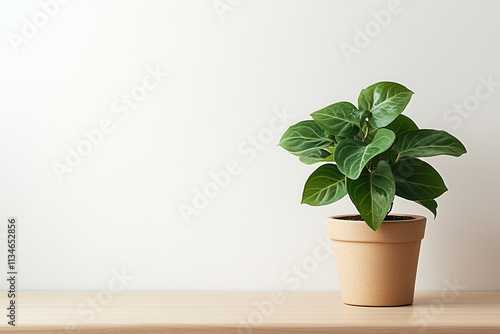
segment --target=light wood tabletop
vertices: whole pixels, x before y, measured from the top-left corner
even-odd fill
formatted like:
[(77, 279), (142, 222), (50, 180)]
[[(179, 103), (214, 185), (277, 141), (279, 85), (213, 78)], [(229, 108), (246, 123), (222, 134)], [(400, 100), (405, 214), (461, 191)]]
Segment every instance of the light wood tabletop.
[[(236, 333), (240, 334), (323, 333), (500, 333), (500, 292), (431, 292), (417, 293), (413, 306), (373, 308), (343, 305), (339, 292), (170, 292), (148, 291), (55, 292), (21, 292), (17, 296), (16, 315), (16, 327), (8, 326), (6, 314), (0, 326), (0, 333), (87, 333), (98, 334), (167, 333), (172, 334), (183, 333)], [(5, 292), (1, 297), (2, 305), (9, 305)]]

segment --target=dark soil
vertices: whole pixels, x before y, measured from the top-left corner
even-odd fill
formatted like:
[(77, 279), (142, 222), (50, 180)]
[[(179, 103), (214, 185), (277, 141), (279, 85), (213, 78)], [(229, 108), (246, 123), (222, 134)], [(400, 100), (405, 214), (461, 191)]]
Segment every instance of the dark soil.
[[(390, 215), (384, 219), (384, 221), (388, 221), (407, 220), (413, 220), (414, 218), (410, 216)], [(353, 216), (348, 216), (338, 217), (337, 219), (345, 220), (358, 221), (362, 221), (364, 220), (361, 215), (355, 215)]]

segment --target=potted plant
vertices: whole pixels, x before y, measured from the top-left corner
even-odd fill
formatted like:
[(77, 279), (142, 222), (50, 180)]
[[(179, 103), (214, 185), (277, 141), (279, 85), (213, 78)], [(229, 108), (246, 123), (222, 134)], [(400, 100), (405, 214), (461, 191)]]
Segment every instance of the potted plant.
[(301, 202), (315, 207), (334, 203), (348, 194), (360, 214), (327, 217), (328, 236), (332, 239), (343, 299), (346, 304), (369, 306), (395, 306), (412, 304), (419, 251), (425, 228), (426, 218), (412, 214), (390, 215), (395, 195), (415, 202), (430, 210), (436, 218), (437, 204), (435, 199), (447, 191), (444, 181), (437, 171), (421, 158), (440, 155), (460, 156), (466, 152), (464, 145), (455, 137), (442, 130), (421, 129), (409, 118), (401, 114), (414, 93), (400, 84), (392, 82), (379, 82), (362, 90), (358, 99), (358, 107), (348, 102), (337, 102), (311, 114), (312, 120), (303, 121), (291, 126), (282, 136), (279, 145), (296, 156), (305, 164), (324, 163), (312, 173), (306, 181)]

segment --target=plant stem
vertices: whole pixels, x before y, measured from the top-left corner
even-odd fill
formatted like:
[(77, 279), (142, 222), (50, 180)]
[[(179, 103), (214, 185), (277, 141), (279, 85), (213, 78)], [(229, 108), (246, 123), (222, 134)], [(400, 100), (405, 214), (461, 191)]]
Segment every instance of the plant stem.
[(362, 127), (360, 127), (360, 131), (362, 135), (363, 139), (364, 142), (365, 134), (362, 129)]
[(366, 126), (367, 124), (366, 132), (363, 137), (363, 141), (364, 143), (369, 133), (370, 130), (369, 117), (368, 120), (365, 120)]

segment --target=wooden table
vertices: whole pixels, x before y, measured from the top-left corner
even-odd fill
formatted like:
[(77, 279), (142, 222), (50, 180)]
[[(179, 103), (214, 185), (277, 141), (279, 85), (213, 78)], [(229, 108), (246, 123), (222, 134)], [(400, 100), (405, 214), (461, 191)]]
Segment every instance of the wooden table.
[[(35, 333), (39, 334), (58, 333), (126, 334), (139, 333), (153, 334), (226, 333), (253, 334), (270, 333), (397, 333), (401, 334), (416, 333), (500, 333), (500, 292), (441, 292), (417, 293), (413, 306), (386, 308), (375, 308), (348, 306), (343, 304), (339, 292), (144, 292), (20, 292), (17, 301), (17, 327), (6, 325), (7, 317), (3, 315), (0, 333)], [(7, 297), (5, 292), (0, 298), (3, 306), (8, 305)]]

